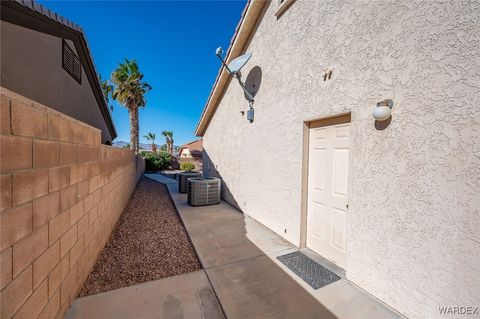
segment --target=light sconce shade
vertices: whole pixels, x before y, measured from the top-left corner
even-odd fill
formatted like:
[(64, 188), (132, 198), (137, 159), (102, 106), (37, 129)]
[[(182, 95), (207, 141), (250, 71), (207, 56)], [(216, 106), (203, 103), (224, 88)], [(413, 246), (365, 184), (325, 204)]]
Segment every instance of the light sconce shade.
[(380, 121), (384, 121), (388, 119), (391, 115), (391, 110), (393, 106), (393, 102), (390, 98), (385, 100), (377, 103), (376, 107), (374, 109), (372, 114), (375, 120)]

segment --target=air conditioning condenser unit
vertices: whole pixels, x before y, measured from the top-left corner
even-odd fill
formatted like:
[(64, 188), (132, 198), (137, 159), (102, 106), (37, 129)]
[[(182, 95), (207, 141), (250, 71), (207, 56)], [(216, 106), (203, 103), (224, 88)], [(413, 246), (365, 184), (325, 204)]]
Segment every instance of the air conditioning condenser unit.
[(220, 179), (212, 177), (207, 177), (205, 178), (189, 178), (187, 182), (188, 204), (192, 206), (202, 206), (218, 204), (220, 203), (221, 181)]

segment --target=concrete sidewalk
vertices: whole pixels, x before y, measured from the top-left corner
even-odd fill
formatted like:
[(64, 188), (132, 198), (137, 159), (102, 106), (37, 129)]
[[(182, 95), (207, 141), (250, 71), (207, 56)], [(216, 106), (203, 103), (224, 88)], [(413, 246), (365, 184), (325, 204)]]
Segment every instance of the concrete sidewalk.
[[(190, 273), (77, 299), (65, 317), (69, 319), (86, 318), (224, 318), (224, 314), (228, 319), (261, 318), (283, 318), (287, 319), (320, 318), (358, 319), (385, 318), (401, 318), (400, 316), (369, 295), (343, 279), (316, 290), (312, 288), (275, 258), (278, 256), (297, 251), (296, 247), (254, 220), (246, 216), (225, 202), (212, 206), (192, 207), (187, 204), (185, 194), (179, 194), (177, 181), (159, 174), (144, 174), (148, 177), (166, 185), (189, 235), (204, 269)], [(304, 251), (312, 258), (335, 271), (326, 261), (311, 251)]]
[(69, 319), (130, 319), (134, 318), (143, 319), (171, 318), (176, 319), (186, 318), (211, 319), (219, 319), (224, 318), (221, 309), (203, 270), (153, 281), (77, 299), (72, 305), (64, 318)]
[[(158, 174), (144, 174), (148, 177), (163, 183), (167, 186), (208, 277), (227, 318), (337, 318), (341, 319), (402, 318), (402, 317), (371, 296), (344, 279), (338, 281), (317, 290), (312, 288), (300, 278), (276, 259), (278, 256), (299, 250), (297, 248), (270, 230), (223, 201), (219, 205), (200, 207), (192, 207), (187, 204), (186, 195), (178, 193), (177, 181)], [(334, 267), (321, 257), (308, 250), (305, 253), (328, 268), (335, 271)], [(337, 273), (342, 277), (343, 273)]]

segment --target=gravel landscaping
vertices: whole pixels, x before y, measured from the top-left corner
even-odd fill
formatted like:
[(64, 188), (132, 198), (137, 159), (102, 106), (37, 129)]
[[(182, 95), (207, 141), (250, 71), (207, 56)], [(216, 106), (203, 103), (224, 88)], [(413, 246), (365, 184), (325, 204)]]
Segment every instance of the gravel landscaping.
[(127, 206), (114, 229), (111, 237), (97, 259), (92, 272), (88, 277), (79, 295), (81, 297), (137, 284), (148, 281), (160, 279), (201, 269), (200, 263), (184, 227), (165, 186), (142, 176)]

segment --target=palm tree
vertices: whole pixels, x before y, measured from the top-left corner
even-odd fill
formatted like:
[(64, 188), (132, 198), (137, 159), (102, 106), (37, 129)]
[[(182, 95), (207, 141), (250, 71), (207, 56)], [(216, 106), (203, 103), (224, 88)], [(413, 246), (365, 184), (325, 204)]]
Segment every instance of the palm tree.
[(160, 150), (166, 152), (167, 152), (168, 148), (167, 150), (167, 144), (164, 144), (160, 146)]
[(138, 153), (139, 145), (139, 134), (138, 109), (145, 106), (146, 104), (145, 94), (151, 89), (151, 86), (143, 80), (144, 75), (139, 71), (139, 67), (136, 61), (125, 59), (125, 63), (120, 63), (111, 75), (111, 85), (113, 89), (109, 90), (107, 86), (104, 91), (111, 93), (113, 99), (128, 109), (130, 118), (130, 143), (131, 149)]
[(174, 142), (173, 135), (173, 131), (169, 131), (168, 134), (169, 132), (169, 148), (168, 152), (172, 157), (173, 155), (173, 146)]
[(154, 153), (155, 151), (156, 153), (157, 147), (155, 144), (155, 140), (156, 136), (155, 133), (148, 132), (144, 137), (145, 138), (150, 141), (152, 142), (151, 149)]
[[(106, 80), (102, 80), (101, 76), (99, 73), (99, 78), (101, 85), (102, 91), (105, 98), (106, 103), (108, 106), (110, 99), (111, 95), (113, 91), (113, 87), (108, 79)], [(113, 106), (109, 106), (112, 110), (113, 110)]]
[(163, 131), (162, 134), (166, 138), (167, 152), (171, 155), (173, 155), (173, 142), (174, 144), (173, 136), (173, 132), (171, 131)]
[(164, 136), (166, 140), (167, 152), (169, 152), (169, 131), (165, 131), (167, 130), (163, 131), (162, 130), (162, 135)]

